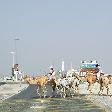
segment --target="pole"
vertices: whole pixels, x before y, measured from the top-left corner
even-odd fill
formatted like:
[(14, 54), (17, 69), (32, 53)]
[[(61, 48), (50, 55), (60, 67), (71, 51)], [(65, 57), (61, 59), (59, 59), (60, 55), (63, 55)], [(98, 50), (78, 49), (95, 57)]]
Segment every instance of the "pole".
[(10, 52), (12, 55), (12, 68), (14, 68), (15, 58), (15, 52)]
[(14, 82), (14, 70), (15, 58), (15, 52), (10, 52), (12, 55), (12, 78)]
[(14, 62), (15, 64), (14, 60), (14, 56), (15, 54), (13, 52), (13, 69), (14, 67)]
[(18, 62), (18, 57), (17, 52), (18, 54), (17, 49), (17, 44), (16, 46), (17, 42), (15, 42), (19, 40), (19, 38), (15, 38), (14, 40), (15, 44), (15, 49), (16, 61), (16, 65)]
[[(15, 42), (19, 40), (19, 38), (15, 38), (14, 40), (15, 44), (15, 50), (16, 60), (16, 64), (18, 64), (18, 60), (17, 49), (17, 44), (16, 46), (17, 43)], [(15, 80), (17, 83), (18, 75), (18, 70), (17, 72), (14, 68), (15, 76)]]

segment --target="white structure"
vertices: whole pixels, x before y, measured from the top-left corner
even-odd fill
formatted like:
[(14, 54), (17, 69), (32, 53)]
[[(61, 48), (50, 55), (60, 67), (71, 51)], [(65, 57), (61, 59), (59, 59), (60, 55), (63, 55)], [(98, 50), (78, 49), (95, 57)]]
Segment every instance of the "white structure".
[(18, 81), (18, 77), (19, 71), (14, 71), (15, 79), (16, 83)]
[(91, 62), (94, 64), (97, 64), (97, 61), (95, 60)]
[(15, 55), (16, 59), (15, 57), (16, 63), (18, 63), (18, 59), (17, 52), (17, 44), (16, 46), (17, 42), (15, 42), (21, 40), (18, 38), (14, 38), (15, 46)]
[(65, 71), (64, 62), (63, 60), (62, 63), (62, 71)]
[(14, 68), (15, 58), (15, 52), (10, 52), (12, 55), (12, 68)]

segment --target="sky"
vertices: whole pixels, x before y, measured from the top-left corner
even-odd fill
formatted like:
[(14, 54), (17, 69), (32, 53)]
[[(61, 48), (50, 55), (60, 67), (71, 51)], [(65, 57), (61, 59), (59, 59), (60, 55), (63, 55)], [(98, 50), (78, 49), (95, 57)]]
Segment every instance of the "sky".
[(12, 54), (9, 52), (15, 52), (15, 40), (13, 39), (20, 38), (16, 42), (16, 49), (17, 55), (15, 61), (20, 65), (20, 69), (27, 74), (31, 74), (33, 75), (42, 74), (49, 71), (49, 66), (53, 65), (56, 70), (61, 69), (61, 61), (64, 60), (65, 62), (65, 67), (67, 71), (70, 67), (72, 62), (73, 69), (79, 69), (81, 60), (97, 60), (99, 63), (104, 73), (112, 73), (112, 52), (111, 50), (112, 46), (111, 42), (112, 42), (112, 0), (0, 0), (0, 55), (0, 74), (6, 76), (11, 74), (12, 60)]

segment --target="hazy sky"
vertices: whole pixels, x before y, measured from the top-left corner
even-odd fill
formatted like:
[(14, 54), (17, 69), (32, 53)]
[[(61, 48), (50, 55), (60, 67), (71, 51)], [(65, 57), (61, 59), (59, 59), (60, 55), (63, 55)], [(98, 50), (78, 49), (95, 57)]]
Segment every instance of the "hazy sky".
[(70, 63), (72, 62), (74, 68), (78, 70), (81, 60), (97, 60), (101, 66), (104, 72), (108, 73), (112, 73), (112, 15), (112, 0), (0, 0), (0, 55), (0, 74), (10, 75), (11, 71), (12, 59), (11, 51), (14, 51), (14, 38), (18, 38), (21, 40), (16, 41), (18, 62), (20, 65), (22, 70), (29, 74), (36, 74), (43, 73), (48, 71), (48, 67), (53, 64), (56, 69), (60, 69), (61, 65), (61, 61), (64, 60), (65, 62), (66, 69), (70, 68)]

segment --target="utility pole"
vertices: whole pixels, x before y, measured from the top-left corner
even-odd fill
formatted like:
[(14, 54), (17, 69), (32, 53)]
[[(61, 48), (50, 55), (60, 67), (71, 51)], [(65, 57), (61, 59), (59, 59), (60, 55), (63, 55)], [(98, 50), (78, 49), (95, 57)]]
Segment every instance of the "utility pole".
[(14, 38), (15, 48), (15, 50), (16, 62), (14, 65), (14, 70), (15, 80), (17, 83), (18, 77), (18, 72), (19, 74), (18, 65), (18, 58), (17, 45), (16, 45), (18, 40), (21, 40), (18, 38)]
[(21, 39), (18, 38), (14, 38), (15, 47), (15, 51), (16, 61), (16, 65), (18, 62), (18, 56), (17, 45), (17, 41)]
[(11, 76), (14, 82), (14, 71), (15, 59), (15, 52), (10, 52), (12, 55), (12, 76)]
[(10, 52), (12, 55), (12, 68), (14, 68), (15, 60), (15, 52)]

